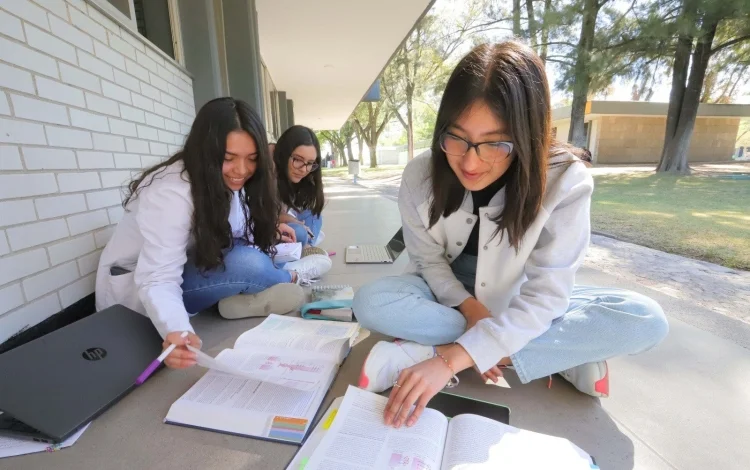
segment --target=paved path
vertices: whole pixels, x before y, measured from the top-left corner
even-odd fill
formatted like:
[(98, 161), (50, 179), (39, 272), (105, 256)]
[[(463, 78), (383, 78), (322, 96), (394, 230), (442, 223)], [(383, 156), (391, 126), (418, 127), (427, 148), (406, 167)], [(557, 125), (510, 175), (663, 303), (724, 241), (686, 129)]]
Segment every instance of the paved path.
[[(585, 266), (608, 273), (616, 278), (628, 280), (661, 292), (677, 299), (688, 301), (709, 310), (750, 323), (750, 272), (730, 269), (722, 266), (667, 253), (599, 235), (593, 235)], [(384, 179), (360, 180), (358, 184), (376, 190), (388, 199), (397, 200), (401, 176)]]

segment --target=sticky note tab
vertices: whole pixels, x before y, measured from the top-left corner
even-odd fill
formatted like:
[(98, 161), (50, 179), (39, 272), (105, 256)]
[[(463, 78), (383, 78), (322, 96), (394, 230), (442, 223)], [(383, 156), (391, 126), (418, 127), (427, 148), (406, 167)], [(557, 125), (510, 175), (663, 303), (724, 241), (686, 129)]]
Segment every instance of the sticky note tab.
[(300, 463), (298, 469), (299, 470), (304, 470), (309, 460), (309, 458), (307, 457), (300, 459)]
[(332, 424), (337, 414), (338, 409), (334, 409), (327, 418), (324, 422), (322, 426), (324, 430), (328, 430)]

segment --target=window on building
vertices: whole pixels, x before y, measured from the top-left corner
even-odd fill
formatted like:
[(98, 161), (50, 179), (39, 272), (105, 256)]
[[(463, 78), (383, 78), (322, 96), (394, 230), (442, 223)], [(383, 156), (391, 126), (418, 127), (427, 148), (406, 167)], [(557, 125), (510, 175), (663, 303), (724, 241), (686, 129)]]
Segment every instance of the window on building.
[(111, 4), (116, 7), (119, 11), (125, 15), (125, 16), (130, 17), (130, 7), (129, 0), (108, 0), (110, 4)]
[(170, 11), (170, 2), (167, 0), (134, 0), (134, 12), (138, 30), (147, 39), (172, 58), (176, 58), (175, 50), (177, 45), (174, 39), (172, 24), (172, 14)]
[(124, 15), (124, 19), (137, 28), (138, 32), (170, 57), (180, 63), (184, 63), (181, 51), (181, 41), (179, 23), (178, 0), (95, 0), (103, 8), (108, 4), (114, 7), (117, 11), (109, 8), (111, 14), (118, 17), (118, 12)]

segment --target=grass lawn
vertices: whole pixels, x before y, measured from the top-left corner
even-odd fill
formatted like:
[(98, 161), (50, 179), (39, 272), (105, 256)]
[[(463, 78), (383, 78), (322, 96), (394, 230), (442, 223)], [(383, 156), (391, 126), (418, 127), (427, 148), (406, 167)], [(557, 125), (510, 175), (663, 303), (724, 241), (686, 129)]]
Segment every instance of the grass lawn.
[(620, 174), (595, 176), (596, 185), (592, 205), (592, 228), (596, 231), (614, 236), (621, 239), (660, 250), (712, 262), (734, 268), (750, 270), (750, 179), (721, 179), (717, 177), (694, 176), (688, 177), (658, 176), (651, 174), (626, 173)]
[[(360, 177), (366, 179), (377, 179), (400, 175), (403, 171), (405, 165), (381, 165), (374, 169), (361, 165), (360, 168)], [(325, 168), (321, 169), (323, 177), (341, 177), (352, 178), (348, 174), (348, 167), (344, 166), (343, 167), (329, 168)]]

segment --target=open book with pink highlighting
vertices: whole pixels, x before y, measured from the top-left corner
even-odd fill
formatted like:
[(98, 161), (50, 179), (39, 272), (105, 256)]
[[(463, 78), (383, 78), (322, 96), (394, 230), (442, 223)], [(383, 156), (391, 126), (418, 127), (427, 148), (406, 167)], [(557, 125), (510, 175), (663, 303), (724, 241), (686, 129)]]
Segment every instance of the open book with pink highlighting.
[(256, 327), (242, 334), (236, 341), (233, 349), (225, 349), (214, 358), (203, 353), (197, 362), (210, 370), (170, 407), (164, 422), (257, 438), (299, 443), (302, 442), (321, 403), (358, 334), (359, 324), (324, 321), (309, 321), (300, 318), (272, 315)]
[[(591, 457), (568, 440), (516, 428), (481, 416), (469, 414), (458, 415), (450, 419), (436, 410), (427, 408), (414, 426), (397, 428), (384, 425), (383, 414), (388, 398), (350, 386), (331, 424), (324, 421), (329, 427), (320, 439), (312, 439), (318, 432), (317, 427), (308, 443), (316, 446), (312, 451), (306, 443), (299, 452), (306, 457), (304, 470), (455, 470), (482, 469), (527, 470), (549, 469), (562, 470), (589, 470), (598, 468)], [(287, 470), (301, 468), (300, 459), (295, 459)]]

